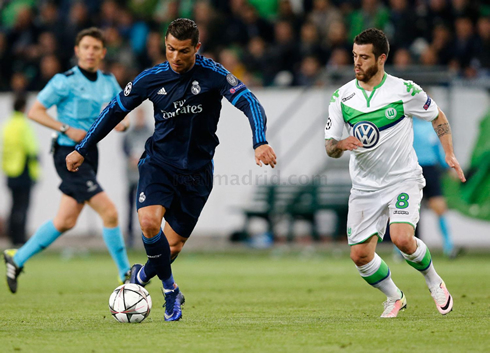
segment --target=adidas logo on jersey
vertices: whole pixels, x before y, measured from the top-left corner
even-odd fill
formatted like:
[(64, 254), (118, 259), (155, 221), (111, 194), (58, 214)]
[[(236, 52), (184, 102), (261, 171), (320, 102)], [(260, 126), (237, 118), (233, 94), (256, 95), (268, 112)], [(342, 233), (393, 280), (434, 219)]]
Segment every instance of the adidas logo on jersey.
[(167, 93), (164, 87), (163, 87), (156, 93), (159, 95), (167, 95)]

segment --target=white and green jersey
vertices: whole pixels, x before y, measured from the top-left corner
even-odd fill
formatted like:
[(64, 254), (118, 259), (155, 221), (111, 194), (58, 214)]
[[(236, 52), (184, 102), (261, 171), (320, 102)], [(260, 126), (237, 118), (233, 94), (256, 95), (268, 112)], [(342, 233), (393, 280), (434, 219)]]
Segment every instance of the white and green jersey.
[(329, 115), (325, 130), (325, 139), (341, 140), (345, 125), (350, 135), (354, 136), (362, 142), (364, 146), (352, 151), (350, 159), (350, 173), (354, 189), (366, 191), (374, 191), (405, 180), (419, 180), (424, 186), (425, 182), (413, 146), (413, 128), (412, 115), (430, 122), (438, 116), (438, 106), (420, 87), (411, 81), (406, 81), (385, 73), (381, 83), (370, 92), (365, 91), (355, 79), (344, 85), (333, 94), (329, 107)]

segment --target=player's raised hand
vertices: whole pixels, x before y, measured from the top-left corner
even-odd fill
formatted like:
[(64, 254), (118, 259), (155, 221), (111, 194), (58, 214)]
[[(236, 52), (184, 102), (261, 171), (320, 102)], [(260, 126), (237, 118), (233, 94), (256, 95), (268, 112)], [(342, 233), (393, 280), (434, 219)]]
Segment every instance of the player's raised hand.
[(78, 151), (74, 151), (69, 154), (68, 154), (66, 158), (66, 162), (67, 170), (71, 172), (76, 172), (84, 161), (84, 157), (77, 152)]
[(355, 150), (359, 147), (363, 147), (363, 145), (361, 141), (355, 137), (354, 136), (350, 136), (343, 140), (340, 140), (338, 144), (337, 143), (337, 148), (338, 148), (344, 151), (347, 150), (351, 151)]
[(75, 127), (70, 127), (67, 131), (66, 129), (65, 135), (67, 136), (74, 141), (78, 143), (79, 142), (83, 140), (86, 135), (86, 131), (81, 129), (73, 128)]
[(461, 168), (459, 163), (454, 154), (446, 154), (445, 160), (448, 165), (455, 170), (457, 174), (459, 179), (463, 182), (466, 182), (466, 179), (463, 171)]
[(261, 167), (263, 162), (266, 165), (270, 165), (273, 169), (277, 163), (276, 160), (276, 155), (274, 151), (271, 146), (267, 145), (261, 145), (255, 149), (255, 156), (256, 164), (260, 166)]

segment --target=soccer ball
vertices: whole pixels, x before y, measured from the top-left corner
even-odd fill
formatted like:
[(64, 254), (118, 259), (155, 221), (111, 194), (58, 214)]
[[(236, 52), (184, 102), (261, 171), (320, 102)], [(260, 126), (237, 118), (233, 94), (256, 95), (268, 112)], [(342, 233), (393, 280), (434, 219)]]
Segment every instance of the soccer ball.
[(152, 305), (152, 300), (147, 290), (141, 286), (136, 284), (123, 284), (115, 289), (112, 293), (109, 299), (109, 306), (111, 313), (115, 320), (122, 323), (137, 323), (141, 322), (149, 315)]

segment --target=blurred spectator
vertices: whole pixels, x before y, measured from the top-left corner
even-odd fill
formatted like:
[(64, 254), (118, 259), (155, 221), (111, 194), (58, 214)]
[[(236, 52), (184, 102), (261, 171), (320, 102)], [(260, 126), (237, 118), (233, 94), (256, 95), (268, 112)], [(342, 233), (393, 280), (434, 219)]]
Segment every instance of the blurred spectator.
[(470, 18), (466, 17), (462, 17), (455, 20), (455, 40), (452, 47), (454, 54), (454, 59), (459, 69), (463, 69), (466, 76), (474, 76), (474, 71), (468, 71), (472, 60), (476, 57), (478, 49), (478, 41), (474, 34), (473, 25)]
[(162, 5), (169, 1), (147, 0), (128, 0), (127, 3), (128, 7), (135, 16), (141, 19), (145, 19), (147, 20), (153, 17), (156, 13), (160, 13), (157, 10), (157, 5), (161, 4)]
[(146, 140), (152, 135), (152, 131), (146, 123), (145, 111), (142, 107), (136, 110), (136, 117), (135, 122), (130, 129), (125, 135), (123, 141), (123, 150), (126, 157), (126, 173), (128, 185), (128, 192), (127, 196), (128, 204), (127, 225), (126, 232), (126, 243), (129, 248), (133, 248), (134, 242), (133, 221), (136, 214), (135, 203), (136, 192), (139, 178), (138, 165), (140, 158), (143, 153)]
[(284, 21), (280, 21), (276, 23), (274, 28), (275, 40), (270, 52), (270, 65), (275, 69), (276, 73), (282, 72), (289, 72), (292, 79), (293, 70), (295, 70), (296, 65), (300, 59), (298, 54), (299, 52), (299, 46), (297, 41), (294, 36), (292, 25), (288, 22)]
[(403, 48), (397, 50), (394, 54), (393, 61), (394, 68), (400, 71), (403, 71), (408, 69), (412, 64), (412, 58), (410, 53), (407, 49)]
[(130, 42), (131, 48), (135, 55), (140, 55), (145, 49), (145, 45), (147, 36), (149, 32), (149, 28), (147, 24), (143, 21), (135, 21), (133, 14), (127, 9), (123, 8), (119, 9), (118, 16), (118, 21), (117, 28), (120, 34), (124, 40)]
[(283, 20), (291, 23), (295, 32), (298, 33), (304, 21), (303, 20), (302, 16), (295, 13), (291, 4), (291, 0), (279, 0), (279, 9), (278, 13), (277, 20)]
[(39, 170), (38, 157), (39, 149), (36, 135), (27, 118), (25, 115), (26, 99), (24, 95), (17, 95), (14, 100), (14, 112), (2, 129), (2, 169), (7, 177), (7, 185), (11, 194), (12, 202), (8, 225), (8, 233), (10, 240), (14, 246), (22, 246), (26, 241), (26, 230), (27, 216), (30, 200), (32, 187), (39, 175)]
[(68, 20), (65, 24), (63, 31), (62, 44), (64, 48), (69, 48), (69, 52), (71, 53), (71, 49), (75, 46), (75, 40), (77, 33), (84, 29), (94, 26), (94, 22), (91, 20), (87, 6), (82, 2), (77, 1), (72, 3), (69, 13)]
[(28, 8), (28, 9), (33, 8), (36, 3), (36, 0), (18, 0), (14, 1), (5, 1), (0, 3), (1, 9), (1, 23), (4, 28), (9, 29), (13, 27), (17, 21), (19, 13), (25, 9)]
[(211, 5), (206, 1), (198, 1), (194, 6), (194, 19), (200, 30), (200, 40), (202, 44), (201, 49), (202, 52), (214, 52), (225, 45), (222, 41), (223, 36), (221, 34), (226, 24), (217, 14)]
[(56, 35), (58, 40), (62, 37), (63, 29), (64, 25), (62, 20), (59, 15), (59, 10), (55, 3), (51, 1), (47, 1), (42, 3), (39, 10), (39, 14), (37, 20), (37, 24), (42, 32), (50, 32)]
[(106, 62), (112, 63), (117, 61), (121, 63), (127, 67), (133, 67), (135, 64), (135, 58), (130, 46), (129, 43), (125, 42), (121, 36), (118, 30), (114, 27), (110, 27), (105, 30), (106, 47), (107, 51), (105, 58)]
[(429, 67), (437, 65), (438, 63), (437, 53), (432, 47), (428, 46), (422, 53), (420, 57), (420, 62), (423, 66), (427, 66)]
[(316, 57), (319, 61), (321, 65), (325, 65), (328, 58), (328, 54), (321, 44), (318, 31), (316, 26), (312, 22), (307, 22), (301, 27), (299, 49), (301, 58), (304, 58), (308, 56), (312, 56)]
[(479, 19), (478, 23), (479, 45), (478, 52), (476, 57), (478, 62), (479, 67), (486, 70), (490, 70), (490, 17), (483, 17)]
[(436, 26), (441, 25), (452, 29), (454, 21), (453, 15), (448, 3), (447, 0), (428, 0), (428, 6), (425, 17), (426, 29), (425, 27), (424, 33), (426, 33), (426, 38), (430, 40), (430, 35), (433, 31)]
[(319, 86), (323, 84), (323, 71), (322, 66), (319, 59), (315, 56), (310, 55), (303, 58), (300, 64), (299, 70), (296, 74), (295, 79), (295, 85), (304, 86)]
[(384, 31), (389, 19), (389, 12), (385, 6), (378, 0), (361, 0), (361, 8), (352, 12), (349, 16), (348, 20), (349, 24), (349, 37), (351, 42), (357, 34), (368, 28), (377, 28)]
[(448, 65), (454, 57), (454, 46), (451, 33), (447, 27), (441, 24), (435, 27), (432, 35), (433, 39), (431, 45), (432, 49), (435, 51), (436, 59), (437, 64), (442, 65)]
[(264, 18), (268, 20), (273, 20), (277, 17), (278, 9), (278, 0), (248, 0), (248, 1), (257, 11), (260, 17)]
[[(264, 40), (261, 37), (257, 36), (250, 39), (247, 49), (248, 50), (244, 50), (243, 61), (247, 69), (261, 84), (266, 85), (270, 85), (273, 81), (275, 73), (274, 68), (270, 65), (269, 58), (267, 52), (267, 46)], [(249, 85), (246, 83), (247, 87)]]
[(104, 30), (111, 27), (115, 27), (118, 21), (119, 15), (119, 7), (116, 1), (112, 0), (103, 0), (99, 17), (99, 28)]
[(334, 22), (330, 27), (326, 39), (326, 43), (331, 52), (336, 49), (340, 49), (345, 50), (352, 51), (352, 42), (349, 41), (347, 37), (347, 28), (343, 22)]
[(159, 32), (150, 32), (147, 37), (146, 44), (146, 49), (143, 54), (139, 56), (140, 69), (145, 69), (153, 66), (164, 61), (165, 61), (164, 47), (163, 42), (163, 35)]
[[(242, 9), (241, 14), (241, 18), (245, 26), (246, 31), (247, 35), (247, 41), (251, 38), (255, 36), (260, 36), (269, 42), (273, 39), (272, 32), (273, 34), (273, 28), (269, 22), (263, 18), (259, 16), (257, 11), (252, 5), (245, 4)], [(293, 32), (292, 27), (290, 32)]]
[(228, 49), (223, 49), (219, 55), (219, 62), (230, 72), (236, 77), (240, 80), (242, 80), (244, 75), (246, 71), (245, 66), (241, 63), (239, 58), (235, 51)]
[(337, 48), (333, 50), (333, 51), (327, 64), (327, 70), (331, 69), (335, 70), (341, 68), (346, 67), (352, 64), (352, 57), (351, 52), (350, 52), (345, 49), (341, 48)]
[(418, 35), (417, 24), (418, 19), (414, 9), (409, 6), (408, 0), (390, 0), (390, 13), (389, 17), (390, 25), (390, 30), (388, 32), (390, 36), (391, 49), (394, 51), (398, 48), (408, 48), (417, 36)]
[(11, 77), (10, 87), (12, 91), (16, 94), (21, 94), (26, 92), (29, 82), (29, 81), (26, 76), (23, 72), (14, 72)]
[(16, 61), (27, 62), (32, 55), (31, 51), (37, 42), (39, 30), (35, 24), (33, 14), (31, 8), (27, 7), (22, 7), (18, 12), (16, 20), (8, 36), (8, 41), (12, 46), (12, 52)]
[(42, 57), (40, 62), (38, 75), (32, 80), (28, 88), (29, 90), (34, 91), (40, 91), (49, 81), (54, 75), (62, 71), (61, 65), (58, 58), (54, 54), (50, 54)]
[(453, 18), (465, 17), (470, 18), (472, 23), (476, 23), (479, 16), (479, 12), (478, 7), (479, 5), (477, 1), (463, 0), (451, 0), (452, 6), (452, 14)]
[[(175, 19), (181, 17), (180, 13), (179, 2), (176, 0), (164, 0), (158, 2), (157, 6), (154, 13), (153, 12), (152, 17), (156, 22), (158, 26), (158, 30), (163, 34), (165, 34), (167, 30), (169, 24)], [(139, 0), (135, 0), (136, 3)]]
[(337, 8), (331, 4), (330, 0), (313, 0), (313, 9), (311, 13), (307, 16), (308, 20), (312, 22), (316, 25), (319, 30), (322, 37), (326, 37), (330, 30), (331, 25), (335, 23), (342, 22), (343, 20), (341, 12)]
[[(41, 59), (48, 55), (56, 55), (63, 71), (71, 67), (73, 39), (80, 30), (97, 24), (105, 28), (111, 43), (108, 55), (108, 67), (120, 68), (114, 61), (123, 61), (124, 67), (139, 71), (164, 61), (164, 35), (170, 22), (179, 17), (192, 17), (200, 27), (202, 45), (200, 53), (215, 57), (224, 49), (233, 49), (244, 59), (253, 59), (251, 63), (245, 61), (247, 69), (252, 71), (245, 75), (256, 80), (254, 84), (274, 85), (274, 76), (280, 71), (291, 77), (300, 70), (300, 63), (305, 56), (316, 56), (322, 64), (344, 62), (344, 51), (352, 52), (351, 37), (367, 27), (376, 27), (384, 30), (390, 39), (392, 54), (387, 58), (391, 64), (399, 48), (409, 49), (417, 65), (419, 59), (426, 65), (444, 65), (468, 78), (476, 77), (479, 70), (488, 69), (488, 19), (484, 16), (490, 16), (488, 1), (458, 0), (193, 0), (45, 0), (37, 2), (33, 0), (4, 1), (1, 15), (3, 31), (0, 35), (0, 90), (8, 90), (13, 72), (23, 72), (31, 90), (35, 83), (30, 82), (39, 75)], [(260, 48), (265, 43), (260, 55), (249, 53), (250, 47)], [(330, 62), (330, 56), (337, 48), (336, 58)], [(264, 58), (271, 61), (263, 66)], [(285, 42), (278, 37), (289, 37)]]

